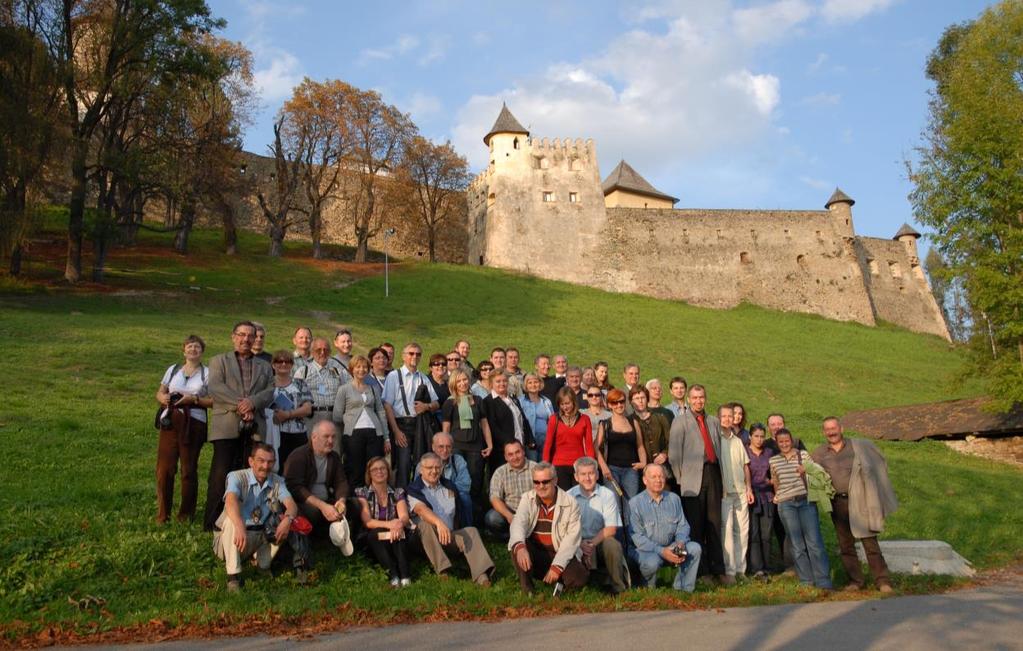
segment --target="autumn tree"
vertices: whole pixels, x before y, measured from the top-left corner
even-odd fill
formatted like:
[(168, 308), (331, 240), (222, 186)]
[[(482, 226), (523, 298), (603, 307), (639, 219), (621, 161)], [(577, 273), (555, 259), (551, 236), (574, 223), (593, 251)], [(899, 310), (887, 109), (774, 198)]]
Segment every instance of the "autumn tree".
[(935, 229), (934, 241), (947, 265), (946, 274), (962, 284), (972, 314), (979, 318), (971, 338), (972, 368), (986, 382), (988, 391), (1002, 408), (1023, 400), (1023, 131), (1020, 127), (1023, 114), (1023, 1), (1006, 0), (986, 10), (975, 22), (949, 27), (928, 61), (927, 76), (936, 84), (931, 94), (929, 123), (911, 177), (915, 187), (911, 196), (919, 221)]
[(414, 198), (415, 212), (426, 230), (430, 262), (436, 262), (436, 245), (438, 229), (443, 225), (464, 214), (466, 205), (464, 192), (470, 178), (467, 160), (456, 152), (449, 141), (439, 145), (417, 135), (406, 145), (401, 171), (408, 176), (410, 188)]
[(260, 188), (257, 192), (257, 201), (268, 224), (268, 232), (271, 241), (269, 255), (273, 257), (283, 256), (283, 243), (289, 229), (300, 221), (292, 217), (299, 204), (299, 193), (302, 180), (303, 161), (306, 156), (307, 141), (303, 132), (287, 128), (286, 117), (282, 112), (273, 126), (274, 142), (269, 146), (273, 167), (268, 176), (268, 182), (256, 180)]
[(386, 178), (400, 166), (404, 153), (404, 148), (416, 133), (416, 128), (409, 117), (393, 106), (385, 103), (377, 92), (351, 88), (344, 106), (345, 126), (351, 141), (350, 154), (345, 163), (354, 179), (345, 191), (345, 204), (354, 224), (356, 247), (355, 262), (365, 262), (368, 254), (368, 240), (379, 232), (382, 222), (381, 215), (386, 206), (380, 201), (381, 184), (391, 181)]

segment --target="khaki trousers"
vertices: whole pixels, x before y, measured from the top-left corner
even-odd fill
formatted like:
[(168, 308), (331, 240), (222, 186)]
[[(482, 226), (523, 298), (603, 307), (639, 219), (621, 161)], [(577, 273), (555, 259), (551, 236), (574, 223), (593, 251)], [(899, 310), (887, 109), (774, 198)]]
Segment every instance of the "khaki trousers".
[(436, 528), (428, 522), (420, 520), (417, 527), (418, 536), (424, 552), (436, 572), (441, 575), (453, 566), (448, 554), (460, 553), (464, 556), (469, 566), (471, 577), (475, 582), (481, 575), (489, 575), (495, 566), (474, 526), (451, 531), (451, 543), (445, 546), (441, 544), (437, 536)]
[(246, 545), (240, 552), (234, 543), (235, 525), (229, 518), (222, 518), (220, 525), (222, 530), (214, 536), (219, 538), (219, 550), (215, 549), (218, 557), (225, 561), (227, 575), (241, 574), (242, 568), (242, 563), (255, 555), (260, 569), (269, 569), (272, 561), (279, 549), (278, 545), (268, 543), (262, 531), (246, 531)]
[(732, 493), (727, 493), (722, 497), (721, 510), (721, 537), (726, 575), (733, 576), (745, 574), (746, 568), (746, 555), (748, 547), (749, 533), (749, 512), (748, 505), (743, 495)]

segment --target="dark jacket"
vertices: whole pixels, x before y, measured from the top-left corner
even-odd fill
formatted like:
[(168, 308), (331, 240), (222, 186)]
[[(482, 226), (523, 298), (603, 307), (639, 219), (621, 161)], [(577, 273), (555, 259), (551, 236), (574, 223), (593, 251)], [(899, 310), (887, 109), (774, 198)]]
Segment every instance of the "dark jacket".
[[(459, 492), (456, 485), (450, 480), (442, 476), (440, 478), (440, 485), (454, 492), (455, 502), (455, 530), (460, 529), (465, 526), (465, 523), (470, 521), (463, 507), (463, 503), (459, 496)], [(413, 497), (420, 501), (430, 505), (431, 510), (435, 509), (434, 505), (430, 502), (425, 493), (425, 482), (421, 475), (417, 475), (413, 481), (405, 488), (408, 497)]]
[(542, 378), (543, 386), (540, 393), (552, 401), (557, 408), (557, 404), (556, 395), (561, 388), (565, 386), (566, 382), (566, 377), (547, 376)]
[[(513, 412), (501, 398), (490, 395), (482, 400), (482, 410), (490, 428), (493, 444), (493, 454), (498, 454), (502, 458), (505, 444), (515, 439), (515, 425)], [(522, 421), (523, 441), (526, 448), (533, 448), (535, 444), (531, 426), (523, 413)], [(522, 413), (519, 406), (520, 415)]]
[[(317, 473), (314, 453), (311, 444), (306, 444), (294, 450), (285, 462), (284, 469), (284, 476), (287, 488), (299, 505), (305, 503), (312, 494), (310, 488), (315, 483)], [(326, 477), (325, 482), (328, 493), (327, 503), (332, 504), (340, 499), (349, 497), (349, 486), (339, 454), (332, 450), (327, 457)]]

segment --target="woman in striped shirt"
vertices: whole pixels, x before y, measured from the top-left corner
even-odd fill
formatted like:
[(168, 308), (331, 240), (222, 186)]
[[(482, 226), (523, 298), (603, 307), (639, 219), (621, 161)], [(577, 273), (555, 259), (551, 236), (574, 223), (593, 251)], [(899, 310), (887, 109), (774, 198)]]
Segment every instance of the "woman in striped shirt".
[(770, 469), (775, 492), (774, 502), (778, 507), (778, 513), (791, 543), (796, 570), (801, 583), (827, 590), (832, 589), (828, 556), (822, 537), (816, 504), (807, 500), (807, 490), (805, 465), (814, 463), (809, 454), (794, 447), (792, 434), (784, 427), (774, 435), (781, 453), (770, 458)]

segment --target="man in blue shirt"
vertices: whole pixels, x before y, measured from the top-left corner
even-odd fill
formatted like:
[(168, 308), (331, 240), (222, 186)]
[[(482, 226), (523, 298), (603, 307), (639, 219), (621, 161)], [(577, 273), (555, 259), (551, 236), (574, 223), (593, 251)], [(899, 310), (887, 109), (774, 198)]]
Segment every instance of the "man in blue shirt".
[(598, 463), (594, 458), (584, 456), (574, 462), (574, 474), (577, 484), (567, 492), (575, 499), (580, 510), (581, 526), (581, 548), (584, 564), (592, 570), (597, 568), (599, 559), (607, 571), (612, 594), (621, 593), (628, 588), (628, 570), (624, 560), (622, 546), (615, 537), (622, 523), (617, 496), (609, 489), (598, 484)]
[(673, 493), (665, 491), (666, 475), (664, 468), (658, 464), (651, 463), (646, 466), (643, 473), (643, 480), (646, 490), (630, 499), (630, 533), (634, 547), (630, 549), (630, 556), (638, 565), (646, 587), (655, 587), (657, 570), (664, 564), (671, 564), (678, 569), (672, 588), (689, 592), (694, 591), (702, 549), (699, 544), (689, 539), (689, 527), (684, 514), (680, 497)]
[[(403, 350), (403, 365), (389, 373), (384, 383), (383, 396), (384, 405), (392, 438), (392, 454), (396, 487), (405, 488), (408, 484), (412, 469), (412, 442), (416, 432), (416, 418), (421, 414), (436, 411), (439, 407), (438, 397), (427, 376), (417, 370), (422, 354), (422, 348), (416, 343), (408, 343)], [(427, 397), (425, 401), (416, 398)]]
[[(225, 561), (228, 578), (228, 591), (238, 591), (242, 585), (241, 578), (242, 562), (255, 555), (260, 568), (267, 571), (280, 546), (288, 537), (294, 520), (298, 513), (298, 507), (287, 488), (283, 478), (271, 472), (275, 461), (274, 447), (264, 443), (253, 443), (247, 469), (232, 472), (227, 475), (224, 510), (217, 522), (218, 531), (214, 537), (214, 550), (218, 557)], [(272, 513), (282, 513), (279, 524), (272, 531), (272, 538), (267, 535), (266, 528)]]
[[(433, 435), (431, 445), (432, 451), (440, 457), (443, 463), (442, 476), (454, 483), (458, 491), (459, 500), (464, 510), (466, 519), (465, 526), (473, 526), (473, 506), (471, 492), (471, 479), (465, 459), (459, 455), (453, 454), (453, 437), (449, 434), (442, 432), (438, 432)], [(420, 476), (421, 472), (421, 466), (417, 465), (413, 478)]]

